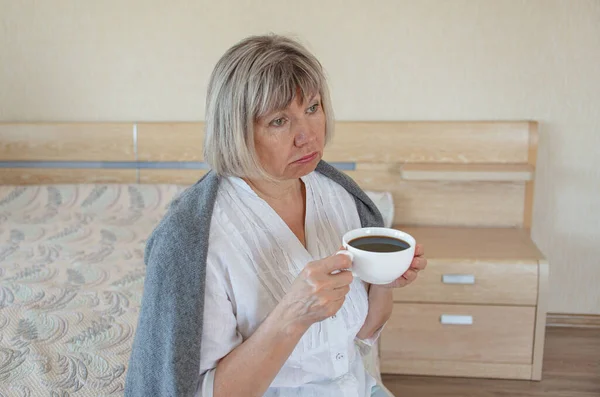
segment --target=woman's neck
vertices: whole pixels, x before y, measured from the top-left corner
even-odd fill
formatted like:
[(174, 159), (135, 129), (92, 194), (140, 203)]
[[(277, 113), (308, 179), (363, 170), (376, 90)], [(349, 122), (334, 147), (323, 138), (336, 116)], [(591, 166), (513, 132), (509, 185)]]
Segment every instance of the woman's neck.
[(253, 179), (243, 178), (245, 182), (249, 185), (258, 196), (269, 202), (287, 202), (297, 200), (299, 196), (303, 197), (303, 184), (301, 179), (297, 179), (277, 181), (272, 181), (261, 179)]
[(262, 199), (276, 212), (298, 239), (301, 244), (306, 248), (305, 228), (306, 206), (306, 189), (303, 180), (299, 179), (271, 182), (273, 181), (244, 179), (257, 195)]

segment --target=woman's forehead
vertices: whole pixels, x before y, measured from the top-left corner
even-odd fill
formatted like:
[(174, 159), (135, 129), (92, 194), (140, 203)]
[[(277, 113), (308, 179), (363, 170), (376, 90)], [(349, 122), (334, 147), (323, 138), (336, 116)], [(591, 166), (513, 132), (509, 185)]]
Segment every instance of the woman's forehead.
[(293, 97), (287, 103), (282, 106), (277, 107), (273, 107), (271, 110), (267, 110), (264, 114), (265, 115), (290, 109), (295, 106), (300, 107), (307, 105), (316, 100), (320, 100), (321, 96), (319, 92), (311, 93), (305, 96), (299, 88), (294, 97)]

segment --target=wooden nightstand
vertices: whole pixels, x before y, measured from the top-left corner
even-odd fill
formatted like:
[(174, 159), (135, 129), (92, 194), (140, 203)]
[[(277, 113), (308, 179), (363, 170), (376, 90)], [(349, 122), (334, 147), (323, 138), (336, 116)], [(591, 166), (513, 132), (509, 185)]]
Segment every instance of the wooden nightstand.
[(497, 121), (445, 122), (421, 122), (337, 123), (336, 139), (326, 150), (326, 160), (356, 162), (347, 173), (364, 189), (391, 192), (394, 200), (394, 223), (425, 245), (429, 266), (412, 285), (396, 291), (394, 311), (382, 334), (379, 346), (379, 364), (382, 373), (541, 380), (548, 282), (548, 264), (530, 238), (537, 159), (538, 125), (535, 121)]
[(417, 282), (407, 287), (395, 290), (393, 314), (382, 334), (380, 342), (380, 364), (382, 373), (524, 379), (540, 380), (541, 374), (545, 329), (548, 276), (548, 264), (531, 239), (527, 230), (517, 228), (399, 227), (425, 245), (428, 268), (420, 273)]

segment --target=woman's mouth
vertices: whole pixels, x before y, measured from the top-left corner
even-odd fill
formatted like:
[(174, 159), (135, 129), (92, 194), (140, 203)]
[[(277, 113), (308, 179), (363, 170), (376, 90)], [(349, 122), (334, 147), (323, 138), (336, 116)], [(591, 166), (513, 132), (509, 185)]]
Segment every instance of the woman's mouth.
[(318, 152), (314, 152), (310, 154), (299, 159), (295, 161), (293, 162), (302, 164), (310, 162), (316, 158), (318, 154)]

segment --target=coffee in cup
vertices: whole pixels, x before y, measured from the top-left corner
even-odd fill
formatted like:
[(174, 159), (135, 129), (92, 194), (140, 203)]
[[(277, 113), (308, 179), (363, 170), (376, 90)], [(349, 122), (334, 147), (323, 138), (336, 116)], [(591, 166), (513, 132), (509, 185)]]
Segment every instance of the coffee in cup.
[(371, 284), (388, 284), (400, 277), (410, 266), (414, 257), (416, 241), (412, 236), (399, 230), (388, 228), (368, 227), (353, 230), (348, 232), (343, 236), (342, 243), (344, 250), (337, 253), (349, 255), (352, 260), (352, 274)]

